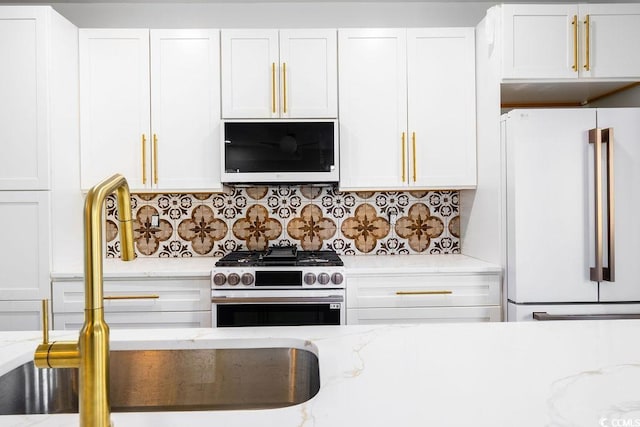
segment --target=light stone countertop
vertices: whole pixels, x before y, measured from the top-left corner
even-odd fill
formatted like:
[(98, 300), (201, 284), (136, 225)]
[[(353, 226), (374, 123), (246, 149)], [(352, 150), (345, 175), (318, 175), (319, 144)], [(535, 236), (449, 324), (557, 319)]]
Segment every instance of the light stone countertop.
[[(346, 256), (340, 256), (344, 262), (347, 274), (361, 275), (374, 274), (392, 274), (400, 272), (458, 273), (497, 273), (501, 271), (500, 266), (463, 255), (368, 255)], [(141, 257), (131, 262), (124, 262), (119, 259), (105, 259), (103, 264), (104, 278), (137, 277), (204, 278), (208, 278), (215, 263), (219, 258), (211, 257), (171, 258), (145, 258)], [(53, 271), (51, 277), (55, 280), (82, 280), (84, 275), (82, 259), (77, 264)]]
[[(319, 357), (321, 387), (319, 393), (307, 402), (287, 408), (266, 410), (141, 413), (113, 413), (112, 418), (115, 427), (223, 426), (227, 427), (266, 426), (291, 427), (390, 426), (415, 427), (434, 426), (461, 427), (624, 426), (640, 425), (640, 344), (636, 338), (640, 330), (640, 320), (617, 320), (613, 321), (587, 321), (412, 325), (155, 330), (112, 330), (111, 349), (294, 346), (315, 351)], [(0, 374), (30, 359), (40, 339), (39, 332), (0, 332)], [(66, 415), (0, 416), (0, 426), (32, 426), (47, 427), (78, 426), (78, 414)], [(54, 332), (51, 339), (73, 339), (75, 334)]]

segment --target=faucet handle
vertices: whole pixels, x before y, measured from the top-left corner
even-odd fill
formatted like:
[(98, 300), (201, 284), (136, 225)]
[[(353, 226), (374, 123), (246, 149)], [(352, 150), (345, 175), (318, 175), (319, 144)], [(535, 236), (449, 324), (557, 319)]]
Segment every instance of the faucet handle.
[(49, 309), (48, 308), (48, 299), (43, 299), (42, 302), (42, 322), (43, 340), (42, 344), (46, 345), (49, 343), (48, 316)]

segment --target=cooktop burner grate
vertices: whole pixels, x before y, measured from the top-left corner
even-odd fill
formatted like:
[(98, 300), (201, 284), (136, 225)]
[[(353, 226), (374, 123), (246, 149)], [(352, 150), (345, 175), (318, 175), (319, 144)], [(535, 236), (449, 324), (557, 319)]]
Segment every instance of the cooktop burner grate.
[(270, 248), (266, 251), (234, 251), (226, 255), (215, 263), (216, 266), (303, 266), (343, 266), (343, 262), (335, 251), (329, 250), (312, 251), (296, 250), (298, 248), (291, 246), (285, 247), (274, 247)]

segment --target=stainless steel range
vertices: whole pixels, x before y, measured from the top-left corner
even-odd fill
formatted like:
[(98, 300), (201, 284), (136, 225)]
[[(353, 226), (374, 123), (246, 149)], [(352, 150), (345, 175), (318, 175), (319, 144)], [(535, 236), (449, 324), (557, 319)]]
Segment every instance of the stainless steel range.
[(217, 262), (211, 273), (212, 287), (212, 314), (214, 327), (264, 326), (316, 325), (336, 325), (345, 324), (345, 286), (343, 262), (334, 251), (299, 251), (293, 246), (286, 247), (273, 247), (265, 251), (235, 251), (225, 256)]

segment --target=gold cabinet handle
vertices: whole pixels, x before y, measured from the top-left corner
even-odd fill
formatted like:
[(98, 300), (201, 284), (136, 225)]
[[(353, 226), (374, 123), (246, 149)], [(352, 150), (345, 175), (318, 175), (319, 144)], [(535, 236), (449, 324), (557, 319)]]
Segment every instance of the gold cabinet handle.
[(153, 178), (154, 184), (158, 184), (158, 141), (157, 136), (154, 132), (153, 137)]
[(287, 86), (286, 67), (286, 63), (282, 63), (283, 84), (283, 113), (287, 114)]
[(445, 295), (452, 294), (452, 291), (448, 290), (430, 290), (428, 291), (396, 291), (396, 295)]
[(151, 299), (158, 299), (161, 297), (158, 295), (154, 294), (150, 294), (148, 295), (118, 295), (104, 296), (103, 299), (106, 300), (130, 300)]
[(406, 149), (405, 136), (405, 132), (402, 132), (401, 145), (402, 145), (401, 150), (402, 148), (401, 154), (402, 152), (402, 182), (404, 183), (406, 179)]
[(413, 170), (413, 181), (416, 182), (417, 178), (417, 172), (416, 151), (416, 133), (412, 131), (412, 150)]
[(584, 23), (585, 25), (585, 61), (584, 68), (586, 71), (590, 71), (590, 15), (586, 15)]
[(275, 67), (275, 63), (272, 63), (272, 109), (272, 113), (276, 114), (276, 80)]
[(146, 185), (147, 175), (146, 154), (146, 135), (142, 133), (142, 183)]
[(573, 70), (577, 72), (578, 70), (578, 32), (577, 15), (574, 15), (573, 18), (572, 22), (573, 30), (573, 37), (574, 59), (572, 67)]

